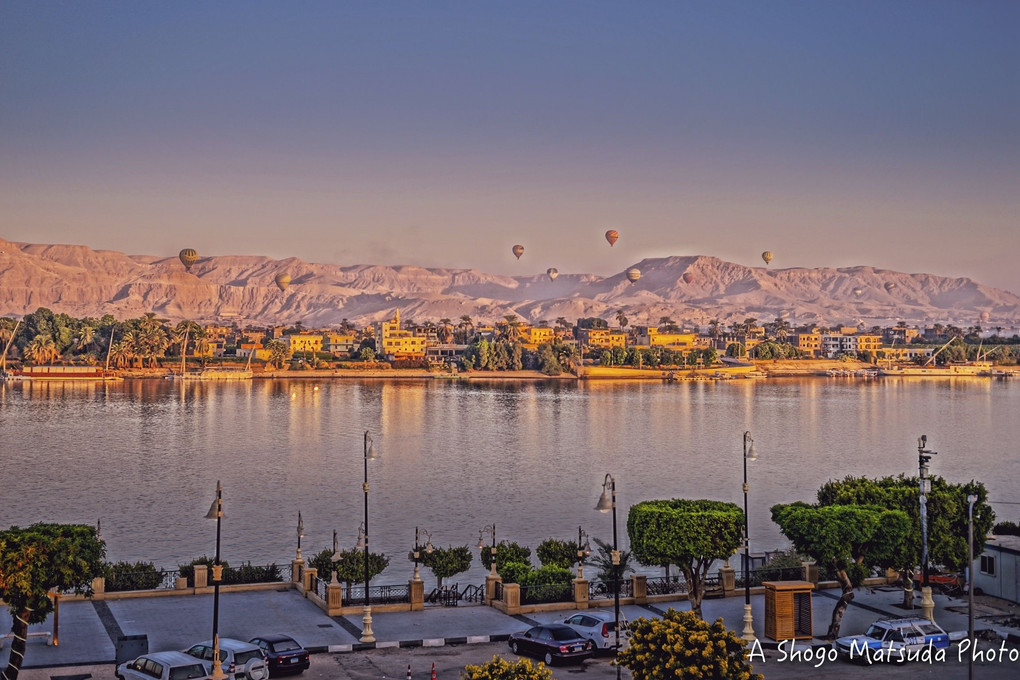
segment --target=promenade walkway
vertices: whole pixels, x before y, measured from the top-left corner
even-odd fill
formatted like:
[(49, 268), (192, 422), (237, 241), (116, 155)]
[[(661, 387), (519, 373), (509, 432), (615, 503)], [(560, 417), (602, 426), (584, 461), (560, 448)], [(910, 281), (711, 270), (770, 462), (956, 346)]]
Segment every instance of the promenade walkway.
[[(61, 603), (57, 645), (47, 645), (43, 637), (29, 638), (25, 668), (42, 668), (110, 664), (115, 660), (116, 641), (123, 636), (146, 635), (149, 651), (181, 649), (211, 637), (212, 595), (180, 596), (98, 601), (73, 601)], [(295, 590), (283, 587), (277, 590), (220, 594), (220, 635), (245, 640), (262, 633), (283, 632), (291, 635), (314, 652), (346, 653), (362, 648), (358, 641), (361, 628), (361, 615), (330, 617)], [(540, 622), (561, 621), (571, 613), (567, 610), (508, 616), (488, 606), (436, 607), (417, 612), (373, 613), (373, 627), (377, 640), (374, 646), (436, 646), (504, 640), (509, 634)], [(842, 622), (843, 634), (861, 633), (874, 619), (915, 615), (898, 607), (903, 592), (894, 587), (859, 589)], [(948, 631), (967, 631), (966, 600), (935, 594), (935, 619)], [(729, 628), (741, 632), (744, 598), (738, 597), (705, 600), (702, 612), (709, 621), (721, 616)], [(825, 634), (838, 591), (825, 589), (812, 595), (815, 644)], [(628, 620), (658, 615), (667, 608), (690, 609), (685, 599), (669, 603), (622, 606)], [(764, 596), (751, 596), (755, 633), (764, 636)], [(994, 629), (1000, 636), (1020, 635), (1020, 629), (1002, 627), (977, 618), (977, 629)], [(5, 608), (0, 615), (0, 636), (10, 631), (11, 619)], [(53, 616), (44, 624), (30, 628), (32, 632), (52, 632)], [(6, 665), (10, 648), (9, 639), (0, 651), (0, 663)], [(976, 615), (995, 613), (982, 607)]]

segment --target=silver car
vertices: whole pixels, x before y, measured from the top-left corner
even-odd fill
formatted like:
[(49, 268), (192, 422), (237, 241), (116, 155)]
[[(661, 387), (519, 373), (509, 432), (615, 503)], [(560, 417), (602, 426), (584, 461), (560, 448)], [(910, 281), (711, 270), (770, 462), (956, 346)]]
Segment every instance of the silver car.
[(118, 666), (115, 671), (115, 675), (118, 680), (208, 680), (209, 676), (205, 665), (193, 657), (178, 651), (169, 651), (146, 654)]
[[(257, 646), (251, 643), (229, 638), (219, 638), (220, 657), (222, 668), (228, 679), (239, 680), (266, 680), (269, 676), (269, 671), (264, 652)], [(211, 640), (194, 645), (184, 652), (188, 655), (201, 660), (209, 672), (211, 672), (213, 653), (213, 644)]]
[[(593, 641), (597, 649), (612, 649), (616, 643), (615, 627), (616, 622), (614, 613), (600, 610), (590, 610), (578, 613), (567, 618), (563, 623), (571, 627), (580, 635), (585, 638)], [(620, 612), (620, 643), (623, 648), (628, 635), (626, 617)]]

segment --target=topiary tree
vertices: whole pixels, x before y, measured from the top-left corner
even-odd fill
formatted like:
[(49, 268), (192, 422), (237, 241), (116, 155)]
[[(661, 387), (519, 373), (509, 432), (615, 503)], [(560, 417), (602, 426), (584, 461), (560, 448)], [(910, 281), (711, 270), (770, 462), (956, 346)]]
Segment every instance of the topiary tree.
[(854, 597), (853, 591), (875, 567), (887, 568), (893, 566), (900, 553), (900, 546), (907, 538), (910, 531), (910, 521), (905, 512), (873, 506), (844, 505), (824, 506), (813, 506), (799, 503), (772, 506), (771, 510), (772, 518), (791, 541), (796, 550), (813, 558), (820, 565), (828, 565), (834, 570), (843, 591), (834, 608), (827, 636), (832, 641), (837, 637), (844, 612)]
[(667, 678), (682, 678), (686, 680), (763, 680), (763, 676), (753, 672), (744, 641), (726, 628), (721, 618), (710, 624), (694, 613), (670, 608), (658, 619), (639, 618), (628, 625), (631, 634), (629, 646), (618, 653), (616, 663), (630, 670), (634, 680), (657, 680)]
[(543, 566), (550, 565), (556, 565), (570, 569), (577, 561), (578, 546), (576, 542), (571, 540), (567, 541), (551, 538), (549, 538), (540, 543), (536, 551), (538, 559)]
[(8, 607), (12, 620), (11, 630), (13, 637), (7, 668), (3, 672), (4, 680), (17, 680), (26, 650), (26, 636), (30, 624), (42, 623), (53, 609), (53, 602), (47, 594), (52, 590), (92, 594), (92, 580), (104, 574), (105, 545), (95, 526), (81, 525), (37, 523), (26, 528), (13, 526), (0, 532), (0, 598)]
[(553, 674), (543, 663), (539, 662), (536, 667), (530, 660), (523, 658), (518, 659), (514, 664), (498, 655), (494, 655), (491, 661), (480, 665), (467, 665), (461, 675), (461, 680), (553, 680)]
[[(443, 588), (443, 578), (448, 578), (468, 570), (471, 564), (472, 558), (471, 550), (468, 545), (453, 547), (452, 545), (447, 548), (435, 547), (431, 552), (419, 551), (419, 563), (431, 570), (437, 579), (437, 588)], [(413, 551), (408, 556), (413, 562)]]
[[(503, 565), (510, 562), (514, 562), (530, 564), (531, 553), (531, 549), (520, 545), (516, 542), (512, 542), (504, 540), (497, 545), (497, 552), (495, 558), (497, 572), (501, 571)], [(484, 546), (480, 552), (480, 558), (483, 565), (487, 568), (491, 568), (493, 557), (491, 551), (490, 546)]]
[[(346, 585), (345, 599), (349, 601), (351, 598), (350, 591), (353, 585), (365, 582), (364, 551), (354, 548), (339, 551), (335, 561), (330, 557), (334, 569), (337, 573), (338, 580)], [(370, 552), (368, 565), (369, 569), (368, 577), (369, 581), (386, 569), (390, 559), (383, 554)]]
[(689, 598), (693, 612), (700, 618), (705, 582), (710, 565), (717, 560), (728, 559), (742, 545), (743, 511), (736, 504), (707, 500), (672, 499), (647, 501), (632, 506), (629, 512), (627, 526), (632, 551), (638, 562), (647, 565), (677, 564), (689, 585)]

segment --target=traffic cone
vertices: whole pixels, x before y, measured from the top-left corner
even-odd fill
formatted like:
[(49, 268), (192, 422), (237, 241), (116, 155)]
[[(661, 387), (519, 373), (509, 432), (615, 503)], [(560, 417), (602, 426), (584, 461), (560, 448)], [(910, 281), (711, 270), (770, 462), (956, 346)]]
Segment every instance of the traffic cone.
[(407, 680), (411, 680), (411, 666), (409, 663), (407, 673)]
[(431, 680), (436, 680), (436, 673), (435, 664), (433, 661), (432, 665), (431, 674)]

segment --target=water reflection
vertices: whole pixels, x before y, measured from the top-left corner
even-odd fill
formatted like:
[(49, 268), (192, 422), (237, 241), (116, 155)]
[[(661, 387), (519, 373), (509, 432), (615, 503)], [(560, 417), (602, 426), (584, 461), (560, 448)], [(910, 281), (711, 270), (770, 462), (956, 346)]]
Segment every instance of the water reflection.
[[(371, 467), (373, 545), (393, 558), (384, 581), (408, 578), (411, 567), (405, 560), (416, 524), (430, 527), (436, 545), (475, 545), (479, 525), (496, 522), (500, 536), (533, 547), (547, 537), (571, 538), (580, 524), (593, 536), (609, 539), (611, 528), (593, 508), (605, 472), (615, 475), (621, 509), (646, 498), (707, 498), (742, 503), (742, 432), (752, 431), (760, 459), (749, 465), (751, 549), (775, 548), (784, 543), (768, 514), (773, 503), (812, 499), (821, 482), (850, 475), (916, 474), (916, 437), (925, 432), (939, 454), (932, 471), (953, 481), (980, 479), (989, 487), (993, 500), (1011, 500), (1020, 475), (1017, 457), (1002, 454), (1002, 443), (1019, 440), (1020, 386), (1002, 381), (855, 381), (812, 379), (683, 383), (631, 382), (499, 382), (338, 380), (321, 382), (297, 379), (235, 383), (144, 381), (116, 383), (25, 382), (0, 386), (0, 487), (7, 502), (0, 520), (7, 525), (46, 521), (102, 522), (111, 560), (151, 560), (166, 567), (211, 552), (214, 533), (202, 518), (217, 479), (223, 480), (225, 511), (223, 554), (228, 561), (287, 562), (295, 552), (293, 520), (300, 509), (306, 525), (305, 555), (331, 546), (334, 528), (346, 546), (354, 543), (362, 513), (362, 433), (369, 429), (382, 457)], [(478, 581), (483, 571), (476, 563), (471, 578)]]

